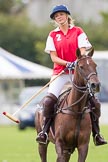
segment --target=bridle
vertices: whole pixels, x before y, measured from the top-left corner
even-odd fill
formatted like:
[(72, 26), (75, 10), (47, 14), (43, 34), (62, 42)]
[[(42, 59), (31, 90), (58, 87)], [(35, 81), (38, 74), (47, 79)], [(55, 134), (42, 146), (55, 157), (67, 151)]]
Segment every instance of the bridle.
[[(89, 81), (92, 76), (95, 75), (97, 76), (97, 72), (93, 72), (89, 73), (86, 77), (82, 69), (80, 68), (79, 63), (79, 62), (84, 59), (91, 58), (90, 56), (85, 56), (83, 57), (78, 60), (77, 60), (76, 64), (76, 68), (81, 76), (82, 77), (83, 77), (86, 82), (87, 82), (85, 86), (81, 86), (81, 87), (77, 85), (71, 80), (73, 87), (78, 91), (84, 94), (76, 101), (67, 107), (65, 108), (59, 109), (59, 111), (63, 111), (62, 112), (68, 109), (69, 110), (73, 113), (81, 113), (86, 110), (86, 108), (85, 106), (82, 112), (74, 112), (71, 108), (70, 110), (71, 107), (76, 105), (83, 100), (83, 98), (87, 95), (94, 96), (93, 90), (92, 89), (90, 85), (90, 82)], [(70, 76), (71, 78), (73, 77), (71, 76)]]
[(75, 88), (79, 91), (83, 93), (87, 91), (87, 88), (90, 93), (91, 89), (90, 82), (89, 81), (92, 76), (95, 75), (97, 76), (97, 72), (93, 72), (89, 73), (86, 77), (85, 74), (79, 65), (79, 62), (84, 59), (91, 58), (90, 56), (85, 56), (83, 57), (78, 60), (77, 59), (76, 66), (76, 67), (78, 71), (82, 78), (84, 78), (84, 79), (87, 83), (85, 86), (81, 86), (81, 87), (77, 85), (72, 81), (72, 84), (74, 87)]
[(79, 73), (80, 73), (82, 77), (83, 75), (83, 77), (87, 82), (89, 80), (92, 75), (97, 75), (97, 72), (92, 72), (89, 74), (87, 75), (89, 76), (85, 76), (84, 73), (80, 67), (79, 64), (80, 61), (85, 59), (88, 58), (92, 58), (89, 56), (87, 56), (82, 58), (78, 60), (77, 59), (76, 65), (78, 68)]

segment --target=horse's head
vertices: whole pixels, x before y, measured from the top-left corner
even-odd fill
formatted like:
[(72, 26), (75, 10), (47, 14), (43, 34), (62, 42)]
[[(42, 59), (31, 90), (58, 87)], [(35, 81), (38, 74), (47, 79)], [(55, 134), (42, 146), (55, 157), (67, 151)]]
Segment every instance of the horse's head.
[(79, 79), (81, 79), (83, 84), (85, 85), (89, 85), (88, 86), (91, 90), (91, 91), (95, 93), (95, 92), (99, 92), (100, 90), (100, 83), (97, 75), (96, 66), (97, 66), (95, 62), (94, 62), (92, 58), (94, 51), (94, 49), (92, 48), (87, 55), (81, 55), (81, 53), (79, 49), (78, 48), (76, 52), (77, 60), (76, 69), (78, 76), (79, 74)]

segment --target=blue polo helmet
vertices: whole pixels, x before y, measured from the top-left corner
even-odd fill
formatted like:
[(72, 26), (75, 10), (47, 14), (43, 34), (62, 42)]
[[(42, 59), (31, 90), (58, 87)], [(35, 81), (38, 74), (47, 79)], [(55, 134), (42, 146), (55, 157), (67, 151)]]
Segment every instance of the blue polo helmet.
[(54, 19), (54, 17), (55, 13), (60, 12), (64, 12), (70, 15), (70, 11), (68, 9), (65, 5), (58, 5), (54, 7), (50, 15), (50, 18), (53, 19)]

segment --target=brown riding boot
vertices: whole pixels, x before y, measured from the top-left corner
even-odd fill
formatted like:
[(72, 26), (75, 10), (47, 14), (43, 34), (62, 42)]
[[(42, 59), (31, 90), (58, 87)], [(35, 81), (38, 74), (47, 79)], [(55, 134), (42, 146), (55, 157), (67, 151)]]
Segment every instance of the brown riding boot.
[(99, 118), (101, 113), (100, 114), (100, 109), (101, 105), (98, 99), (94, 97), (93, 96), (90, 100), (91, 108), (91, 112), (90, 117), (91, 115), (92, 128), (93, 140), (95, 145), (97, 146), (107, 144), (107, 140), (106, 142), (104, 139), (100, 134), (99, 122)]
[(48, 139), (48, 135), (49, 129), (51, 123), (51, 119), (49, 118), (45, 118), (44, 124), (42, 130), (37, 136), (36, 141), (39, 143), (43, 144), (47, 144)]
[(44, 98), (43, 105), (44, 108), (43, 113), (45, 119), (44, 124), (42, 130), (37, 136), (36, 141), (39, 143), (43, 144), (47, 144), (48, 138), (49, 129), (53, 118), (54, 116), (54, 106), (57, 101), (57, 98), (52, 94), (50, 94)]

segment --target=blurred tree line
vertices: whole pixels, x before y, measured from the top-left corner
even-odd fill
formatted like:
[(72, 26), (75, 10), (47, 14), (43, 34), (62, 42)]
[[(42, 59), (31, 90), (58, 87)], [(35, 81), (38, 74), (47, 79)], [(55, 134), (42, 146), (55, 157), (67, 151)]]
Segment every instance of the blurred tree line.
[(52, 64), (50, 60), (50, 56), (49, 55), (44, 53), (45, 43), (46, 38), (51, 27), (44, 27), (40, 28), (35, 26), (37, 25), (32, 24), (26, 15), (24, 5), (21, 0), (0, 0), (0, 47), (1, 47), (18, 56), (26, 59), (36, 63), (41, 64), (48, 67), (52, 67)]
[(84, 28), (87, 34), (92, 45), (94, 46), (95, 50), (108, 50), (108, 29), (107, 31), (108, 25), (108, 11), (107, 13), (105, 12), (101, 12), (100, 14), (102, 18), (102, 22), (100, 24), (96, 24), (92, 22), (86, 23), (88, 24), (83, 24), (83, 28)]
[[(45, 54), (44, 50), (47, 36), (50, 30), (54, 29), (53, 25), (51, 25), (45, 26), (40, 28), (35, 25), (31, 23), (27, 16), (26, 17), (25, 7), (21, 0), (0, 0), (0, 47), (1, 47), (16, 55), (36, 63), (52, 68), (52, 63), (48, 54)], [(95, 50), (108, 50), (108, 44), (107, 46), (108, 38), (108, 28), (107, 30), (108, 24), (108, 13), (106, 13), (102, 12), (101, 15), (103, 19), (102, 23), (100, 24), (95, 24), (90, 21), (90, 22), (86, 24), (82, 22), (79, 22), (75, 24), (78, 25), (82, 27), (87, 34), (92, 45), (94, 46)]]

